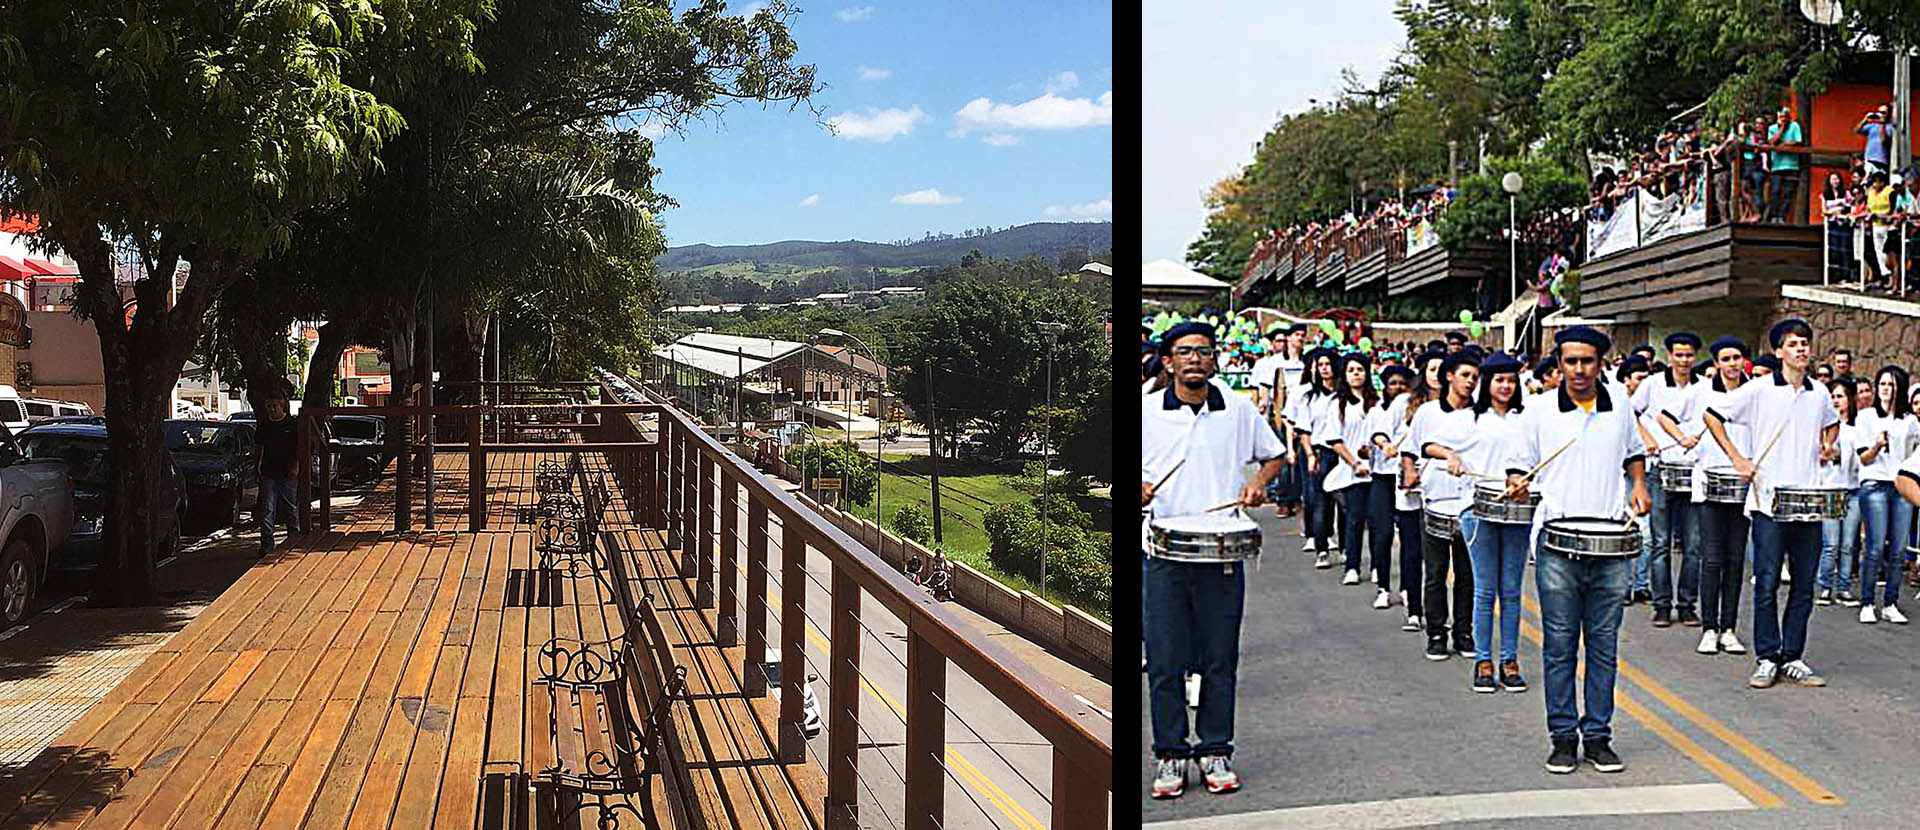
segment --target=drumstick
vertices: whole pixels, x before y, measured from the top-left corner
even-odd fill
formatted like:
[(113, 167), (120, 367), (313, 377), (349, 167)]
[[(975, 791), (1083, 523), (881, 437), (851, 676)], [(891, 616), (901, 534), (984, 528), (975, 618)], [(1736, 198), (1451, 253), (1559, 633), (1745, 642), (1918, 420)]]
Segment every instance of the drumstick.
[(1185, 459), (1184, 457), (1176, 462), (1162, 477), (1153, 487), (1156, 492), (1184, 465)]
[[(1580, 436), (1576, 435), (1538, 464), (1521, 478), (1521, 484), (1528, 482), (1574, 443)], [(1517, 485), (1511, 485), (1503, 494), (1502, 499), (1511, 499), (1516, 492)]]
[(1234, 500), (1207, 509), (1201, 513), (1210, 513), (1231, 508), (1243, 506), (1243, 502), (1239, 499)]
[(1784, 432), (1788, 424), (1787, 422), (1783, 422), (1763, 451), (1758, 460), (1754, 461), (1753, 465), (1754, 469), (1754, 479), (1757, 480), (1760, 476), (1759, 468)]

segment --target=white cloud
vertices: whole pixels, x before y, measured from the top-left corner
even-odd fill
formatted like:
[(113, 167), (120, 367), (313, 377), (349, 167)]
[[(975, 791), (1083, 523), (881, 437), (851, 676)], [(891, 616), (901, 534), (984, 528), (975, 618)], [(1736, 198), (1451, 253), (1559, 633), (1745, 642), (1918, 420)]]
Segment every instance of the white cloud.
[(809, 208), (817, 205), (821, 199), (818, 193), (810, 195), (799, 202), (798, 207), (803, 208)]
[(887, 79), (892, 73), (892, 69), (869, 67), (865, 65), (860, 65), (857, 69), (857, 73), (860, 80), (867, 81)]
[(873, 9), (869, 6), (864, 7), (852, 7), (841, 9), (836, 13), (838, 18), (841, 22), (860, 22), (870, 19)]
[(641, 123), (635, 127), (635, 131), (647, 138), (654, 141), (658, 141), (669, 131), (666, 125), (649, 120)]
[(963, 201), (962, 197), (944, 194), (940, 193), (936, 187), (894, 196), (890, 200), (893, 204), (912, 205), (949, 205), (959, 203)]
[(1048, 78), (1045, 84), (1045, 93), (1049, 95), (1073, 89), (1080, 84), (1076, 73), (1069, 71), (1064, 71)]
[(750, 17), (756, 14), (761, 10), (767, 8), (767, 3), (762, 0), (753, 0), (742, 7), (737, 13), (739, 16)]
[(1112, 121), (1112, 93), (1109, 89), (1096, 99), (1082, 98), (1063, 98), (1049, 93), (1020, 104), (997, 104), (985, 97), (976, 98), (955, 113), (956, 126), (950, 135), (963, 136), (974, 130), (1048, 130), (1110, 125)]
[(1019, 142), (1018, 138), (1012, 135), (999, 133), (983, 136), (982, 142), (992, 146), (1002, 147), (1015, 145)]
[(1078, 219), (1090, 219), (1110, 216), (1112, 212), (1112, 200), (1108, 198), (1096, 202), (1075, 204), (1067, 206), (1049, 206), (1042, 211), (1045, 216)]
[(841, 113), (830, 118), (826, 122), (837, 136), (850, 140), (860, 140), (886, 142), (896, 137), (911, 134), (916, 124), (927, 117), (916, 105), (909, 110), (868, 108), (866, 117), (851, 112)]

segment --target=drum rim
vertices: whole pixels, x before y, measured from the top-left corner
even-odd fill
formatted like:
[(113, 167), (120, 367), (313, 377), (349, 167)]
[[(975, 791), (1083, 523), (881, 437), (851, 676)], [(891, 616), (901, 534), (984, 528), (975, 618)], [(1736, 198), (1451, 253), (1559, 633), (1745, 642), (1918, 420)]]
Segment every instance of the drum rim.
[(1563, 526), (1557, 526), (1564, 522), (1573, 521), (1590, 521), (1616, 523), (1616, 519), (1610, 517), (1590, 516), (1563, 516), (1558, 518), (1547, 520), (1542, 527), (1543, 532), (1552, 531), (1567, 533), (1579, 533), (1583, 535), (1599, 535), (1613, 537), (1626, 537), (1638, 534), (1638, 528), (1629, 522), (1619, 530), (1576, 531)]
[(1259, 524), (1254, 520), (1247, 517), (1245, 526), (1232, 529), (1208, 530), (1192, 530), (1171, 528), (1161, 525), (1162, 519), (1150, 520), (1149, 527), (1152, 532), (1161, 533), (1205, 534), (1216, 535), (1229, 535), (1245, 533), (1259, 533)]

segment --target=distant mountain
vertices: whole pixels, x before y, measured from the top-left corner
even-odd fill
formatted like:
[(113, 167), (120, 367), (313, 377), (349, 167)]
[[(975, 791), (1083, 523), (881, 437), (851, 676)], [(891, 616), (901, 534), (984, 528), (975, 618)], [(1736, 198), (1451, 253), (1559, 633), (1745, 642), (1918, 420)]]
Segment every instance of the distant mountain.
[(1034, 253), (1051, 258), (1076, 251), (1101, 252), (1112, 248), (1112, 222), (1092, 223), (1034, 223), (978, 236), (927, 240), (904, 245), (854, 241), (833, 242), (787, 241), (758, 245), (716, 246), (701, 244), (669, 248), (655, 263), (663, 273), (737, 262), (747, 262), (784, 265), (802, 268), (859, 267), (914, 267), (947, 265), (959, 261), (970, 249), (992, 258), (1020, 258)]

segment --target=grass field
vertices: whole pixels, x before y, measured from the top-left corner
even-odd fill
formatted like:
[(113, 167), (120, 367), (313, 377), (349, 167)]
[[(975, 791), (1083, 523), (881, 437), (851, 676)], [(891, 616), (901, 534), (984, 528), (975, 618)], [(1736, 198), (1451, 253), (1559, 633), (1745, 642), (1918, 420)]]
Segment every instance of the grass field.
[[(990, 541), (984, 528), (984, 514), (992, 505), (1026, 500), (1030, 496), (1008, 485), (1004, 473), (986, 465), (941, 460), (942, 548), (953, 558), (986, 573), (1015, 590), (1035, 590), (1038, 574), (1005, 574), (989, 557)], [(881, 511), (889, 527), (894, 513), (903, 504), (917, 503), (932, 516), (930, 466), (928, 457), (887, 454), (881, 484)], [(873, 506), (853, 506), (851, 513), (860, 518), (873, 519)], [(1101, 528), (1110, 527), (1110, 508), (1094, 514)], [(1082, 500), (1082, 507), (1094, 513), (1093, 507), (1107, 502)], [(1109, 620), (1107, 614), (1095, 609), (1083, 609)], [(1058, 596), (1049, 595), (1050, 601), (1061, 602)]]
[[(725, 276), (738, 277), (769, 287), (775, 279), (786, 279), (797, 282), (812, 274), (836, 271), (839, 267), (807, 267), (778, 263), (766, 263), (762, 271), (755, 263), (738, 261), (671, 270), (668, 274), (695, 274), (709, 276)], [(907, 274), (919, 269), (906, 267), (884, 267), (879, 270), (884, 274)], [(854, 287), (863, 288), (868, 287), (863, 284)]]

